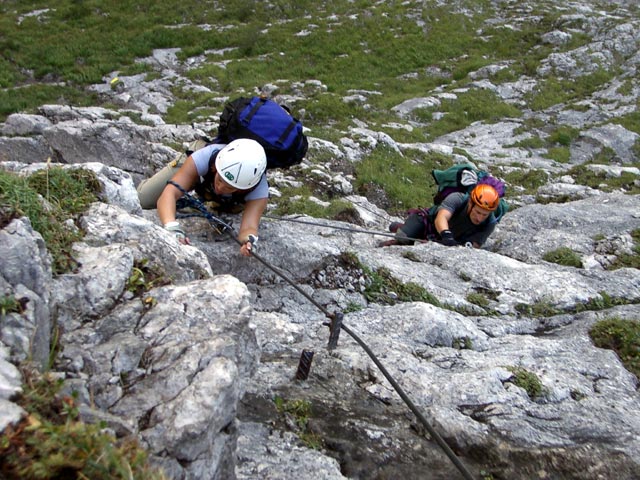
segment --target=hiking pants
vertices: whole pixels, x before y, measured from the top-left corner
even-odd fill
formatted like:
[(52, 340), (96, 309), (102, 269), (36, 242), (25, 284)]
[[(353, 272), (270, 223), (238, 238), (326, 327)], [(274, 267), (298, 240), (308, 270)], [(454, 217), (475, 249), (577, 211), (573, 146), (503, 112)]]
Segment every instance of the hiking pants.
[(396, 239), (400, 245), (413, 245), (415, 241), (406, 239), (408, 238), (419, 239), (427, 239), (428, 232), (424, 217), (416, 213), (412, 213), (407, 218), (402, 226), (398, 230), (396, 234)]
[(144, 180), (138, 185), (137, 190), (140, 203), (143, 209), (155, 209), (158, 199), (162, 193), (167, 183), (174, 175), (184, 163), (191, 153), (207, 145), (205, 139), (200, 139), (193, 140), (186, 152), (181, 152), (161, 170), (148, 179)]
[(179, 169), (185, 161), (188, 156), (183, 152), (178, 155), (162, 169), (155, 174), (151, 178), (143, 180), (138, 186), (137, 189), (140, 204), (143, 209), (155, 209), (158, 199), (162, 193), (167, 183)]

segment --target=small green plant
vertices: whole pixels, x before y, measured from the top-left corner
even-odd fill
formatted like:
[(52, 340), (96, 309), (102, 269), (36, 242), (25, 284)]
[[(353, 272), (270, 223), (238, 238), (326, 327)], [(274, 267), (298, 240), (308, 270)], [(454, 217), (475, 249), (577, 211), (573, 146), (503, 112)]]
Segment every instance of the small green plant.
[[(636, 133), (640, 134), (640, 111), (636, 110), (628, 114), (619, 118), (620, 124), (622, 125), (627, 129)], [(640, 140), (636, 139), (634, 146), (631, 148), (638, 158), (640, 152)]]
[(534, 400), (540, 397), (546, 393), (546, 390), (536, 374), (522, 367), (510, 366), (506, 369), (510, 371), (514, 374), (508, 381), (525, 390), (529, 397)]
[(83, 213), (91, 203), (97, 201), (102, 191), (102, 187), (96, 175), (91, 170), (80, 168), (69, 168), (53, 167), (40, 170), (27, 177), (27, 183), (31, 188), (44, 197), (47, 202), (56, 206), (70, 216)]
[(489, 305), (489, 299), (488, 299), (483, 295), (484, 294), (472, 292), (474, 293), (469, 293), (466, 298), (468, 302), (479, 306), (485, 308)]
[(533, 136), (526, 139), (521, 140), (508, 146), (511, 147), (518, 147), (530, 149), (540, 149), (546, 146), (546, 142), (537, 136)]
[(491, 473), (484, 470), (482, 470), (480, 471), (481, 479), (484, 480), (494, 480), (494, 477)]
[(553, 147), (549, 148), (547, 154), (544, 156), (560, 163), (568, 163), (570, 159), (570, 151), (568, 147), (560, 146), (562, 147)]
[(471, 338), (464, 336), (466, 337), (462, 337), (454, 338), (452, 342), (452, 347), (459, 350), (466, 349), (472, 349), (473, 347), (473, 343)]
[(302, 399), (292, 400), (286, 400), (281, 397), (276, 395), (273, 400), (277, 411), (280, 415), (287, 416), (292, 419), (296, 429), (296, 433), (307, 447), (315, 449), (321, 449), (324, 441), (316, 434), (310, 431), (309, 426), (309, 420), (312, 414), (311, 402)]
[(133, 437), (117, 439), (103, 431), (104, 425), (85, 424), (78, 419), (78, 409), (73, 396), (62, 397), (58, 394), (63, 380), (56, 380), (25, 369), (23, 373), (24, 383), (22, 392), (15, 400), (28, 414), (19, 424), (7, 426), (0, 438), (0, 476), (8, 480), (29, 479), (51, 480), (65, 478), (91, 479), (162, 480), (167, 479), (161, 471), (149, 465), (147, 454)]
[(459, 278), (464, 281), (467, 282), (471, 281), (472, 277), (468, 274), (465, 272), (462, 271), (458, 273)]
[(556, 315), (562, 311), (555, 307), (548, 301), (544, 300), (540, 300), (531, 305), (529, 304), (519, 303), (514, 306), (515, 310), (520, 313), (526, 315), (533, 317), (548, 317)]
[(149, 266), (148, 259), (144, 259), (141, 261), (135, 261), (132, 270), (132, 272), (127, 282), (126, 290), (137, 296), (139, 296), (157, 286), (166, 285), (170, 283), (170, 282), (158, 266)]
[(536, 193), (537, 189), (541, 186), (546, 184), (548, 180), (548, 173), (539, 169), (528, 170), (530, 169), (518, 169), (504, 174), (503, 177), (508, 185), (517, 185), (525, 189), (525, 193), (532, 194)]
[(351, 313), (361, 311), (364, 307), (361, 305), (355, 302), (349, 302), (345, 308), (344, 307), (343, 312), (344, 314)]
[(351, 268), (363, 268), (355, 252), (351, 251), (340, 252), (339, 260), (344, 266)]
[(634, 374), (640, 380), (640, 320), (625, 320), (615, 317), (599, 321), (590, 328), (589, 334), (595, 345), (600, 348), (610, 349), (615, 351), (627, 370)]
[(583, 311), (595, 311), (609, 309), (615, 306), (627, 304), (629, 302), (622, 298), (616, 298), (612, 297), (604, 291), (601, 291), (599, 297), (594, 297), (589, 299), (586, 303), (577, 305), (575, 310), (578, 312)]
[(581, 257), (574, 251), (567, 247), (561, 247), (557, 249), (545, 253), (542, 258), (546, 261), (557, 264), (565, 266), (569, 266), (579, 268), (583, 268)]
[(11, 295), (3, 295), (0, 299), (0, 316), (4, 316), (11, 313), (23, 313), (23, 307), (20, 301)]
[(576, 139), (579, 135), (580, 131), (575, 128), (567, 126), (559, 126), (550, 134), (547, 140), (547, 145), (554, 145), (556, 144), (563, 147), (569, 147), (575, 138)]
[(368, 281), (364, 294), (368, 301), (394, 305), (397, 301), (408, 302), (418, 301), (440, 306), (440, 302), (424, 288), (414, 282), (403, 283), (395, 278), (388, 269), (382, 267), (373, 272), (366, 267), (362, 267), (365, 272)]
[(634, 242), (632, 253), (627, 253), (619, 254), (616, 259), (612, 265), (607, 268), (610, 270), (615, 270), (621, 268), (635, 268), (640, 269), (640, 229), (636, 229), (631, 232), (631, 236)]

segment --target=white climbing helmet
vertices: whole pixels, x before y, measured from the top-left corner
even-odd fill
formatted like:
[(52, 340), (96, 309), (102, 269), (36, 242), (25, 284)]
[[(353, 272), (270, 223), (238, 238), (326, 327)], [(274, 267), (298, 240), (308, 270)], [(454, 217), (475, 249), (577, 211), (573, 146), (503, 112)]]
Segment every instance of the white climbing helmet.
[(267, 166), (266, 154), (263, 147), (256, 141), (251, 139), (238, 139), (231, 142), (221, 149), (216, 158), (215, 163), (216, 172), (221, 175), (225, 182), (240, 190), (246, 190), (251, 188), (258, 184)]

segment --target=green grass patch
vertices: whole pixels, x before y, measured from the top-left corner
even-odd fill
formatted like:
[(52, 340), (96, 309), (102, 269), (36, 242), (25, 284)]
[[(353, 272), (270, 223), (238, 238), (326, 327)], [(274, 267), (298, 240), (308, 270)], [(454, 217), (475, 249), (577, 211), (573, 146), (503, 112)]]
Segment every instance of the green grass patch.
[[(469, 72), (503, 60), (518, 59), (497, 75), (495, 80), (506, 81), (534, 71), (540, 60), (549, 54), (550, 47), (539, 44), (539, 36), (554, 24), (557, 14), (520, 22), (517, 29), (488, 26), (485, 21), (494, 14), (492, 4), (486, 0), (464, 2), (463, 12), (429, 1), (417, 6), (393, 2), (373, 5), (366, 2), (335, 1), (328, 5), (307, 1), (285, 0), (270, 4), (238, 0), (231, 0), (215, 5), (192, 0), (141, 3), (106, 0), (101, 2), (64, 0), (36, 15), (24, 15), (44, 8), (39, 0), (0, 4), (0, 87), (29, 86), (34, 81), (57, 88), (64, 83), (66, 104), (87, 104), (81, 98), (91, 95), (84, 89), (87, 85), (104, 82), (107, 75), (113, 72), (128, 75), (149, 71), (149, 66), (135, 61), (151, 55), (154, 49), (177, 48), (180, 60), (213, 51), (202, 65), (186, 73), (188, 77), (209, 88), (218, 95), (232, 95), (254, 91), (263, 85), (277, 83), (285, 93), (292, 93), (291, 84), (311, 79), (321, 81), (329, 90), (305, 102), (309, 117), (304, 120), (314, 127), (327, 121), (343, 124), (353, 118), (378, 119), (388, 114), (390, 107), (455, 80), (461, 84), (467, 81)], [(454, 123), (512, 115), (513, 111), (503, 104), (488, 105), (485, 93), (477, 92), (478, 100), (463, 99), (449, 110)], [(29, 87), (13, 90), (0, 100), (5, 115), (39, 105)], [(341, 105), (342, 99), (352, 89), (380, 90), (384, 95), (371, 97), (371, 108), (363, 113), (354, 105)], [(189, 121), (189, 100), (186, 91), (180, 99), (186, 104), (176, 106), (169, 116), (168, 123)], [(50, 92), (43, 103), (52, 103), (61, 95)], [(444, 75), (431, 75), (425, 67), (438, 67)], [(439, 128), (443, 131), (452, 127), (445, 122)]]
[(37, 108), (45, 104), (51, 104), (72, 105), (80, 107), (100, 105), (101, 101), (95, 93), (87, 92), (69, 86), (59, 85), (34, 84), (24, 86), (18, 89), (8, 88), (5, 90), (0, 90), (0, 120), (4, 120), (9, 115), (16, 112), (33, 113), (37, 113)]
[(42, 235), (53, 261), (52, 270), (55, 275), (75, 269), (76, 263), (72, 256), (72, 244), (82, 238), (81, 232), (76, 228), (70, 228), (65, 222), (84, 212), (90, 203), (98, 200), (102, 187), (94, 173), (84, 169), (64, 169), (56, 167), (39, 171), (28, 177), (22, 177), (12, 173), (0, 170), (0, 227), (6, 226), (12, 219), (27, 216), (30, 220), (33, 228)]
[(347, 305), (342, 311), (343, 314), (345, 314), (357, 312), (362, 310), (366, 307), (358, 303), (350, 301)]
[(372, 114), (364, 111), (361, 105), (343, 102), (342, 96), (330, 92), (322, 95), (313, 95), (304, 102), (305, 114), (304, 119), (304, 123), (310, 127), (329, 126), (334, 129), (340, 130), (344, 130), (353, 125), (353, 119), (357, 118), (360, 119), (367, 118)]
[[(495, 93), (488, 90), (472, 90), (459, 94), (457, 100), (443, 100), (437, 111), (446, 113), (441, 119), (433, 122), (428, 127), (429, 137), (433, 139), (450, 132), (461, 130), (477, 121), (486, 121), (491, 123), (508, 118), (518, 118), (522, 116), (522, 112), (517, 108), (501, 100)], [(420, 120), (424, 121), (430, 119), (430, 113), (433, 109), (425, 111), (426, 117)]]
[(550, 317), (562, 313), (562, 311), (554, 306), (547, 300), (541, 300), (532, 304), (528, 304), (520, 303), (516, 304), (514, 308), (518, 313), (532, 317)]
[(559, 126), (552, 131), (547, 139), (547, 145), (556, 145), (563, 147), (569, 147), (575, 139), (579, 136), (580, 132), (578, 129), (569, 126), (563, 125)]
[(609, 81), (615, 76), (615, 72), (602, 69), (600, 69), (591, 74), (568, 80), (552, 77), (540, 81), (534, 92), (526, 96), (527, 103), (534, 110), (544, 110), (558, 104), (565, 104), (587, 97), (596, 91)]
[(361, 267), (365, 272), (367, 283), (364, 294), (368, 301), (378, 303), (393, 305), (399, 302), (413, 302), (418, 301), (432, 304), (437, 306), (441, 305), (439, 301), (423, 287), (413, 282), (404, 283), (395, 278), (387, 268), (379, 268), (374, 271), (366, 267)]
[(533, 136), (508, 145), (508, 147), (519, 147), (527, 149), (540, 149), (546, 147), (546, 142), (541, 138), (537, 136)]
[(361, 161), (356, 164), (356, 187), (361, 194), (366, 191), (368, 185), (373, 184), (383, 188), (388, 196), (391, 203), (390, 211), (403, 212), (410, 208), (421, 206), (426, 207), (432, 205), (436, 186), (430, 171), (434, 169), (444, 169), (452, 165), (451, 159), (444, 155), (435, 153), (424, 154), (419, 152), (406, 151), (403, 155), (385, 146), (379, 146)]
[[(570, 147), (572, 143), (579, 135), (579, 130), (566, 126), (559, 126), (552, 131), (549, 135), (544, 138), (535, 136), (516, 142), (509, 146), (530, 149), (548, 149), (544, 157), (552, 159), (561, 163), (568, 163), (570, 159)], [(518, 131), (522, 130), (518, 127)]]
[(355, 253), (351, 252), (344, 252), (340, 255), (339, 260), (343, 267), (350, 270), (355, 269), (364, 272), (366, 283), (364, 294), (368, 301), (378, 303), (393, 305), (399, 301), (404, 302), (420, 301), (437, 306), (441, 306), (440, 302), (432, 295), (421, 286), (412, 282), (404, 283), (395, 278), (387, 268), (379, 268), (375, 271), (361, 263)]
[(517, 169), (501, 175), (502, 177), (508, 185), (516, 185), (525, 189), (524, 193), (531, 194), (535, 194), (539, 188), (547, 183), (549, 175), (544, 170), (538, 169), (529, 170), (521, 169)]
[(568, 163), (570, 159), (570, 151), (568, 147), (552, 147), (548, 149), (548, 152), (543, 156), (556, 161), (560, 163)]
[(608, 270), (615, 270), (621, 268), (633, 268), (640, 269), (640, 229), (636, 229), (631, 232), (631, 236), (634, 242), (632, 253), (623, 253), (618, 255), (617, 258), (611, 266), (609, 266)]
[(452, 348), (459, 350), (466, 349), (468, 350), (473, 349), (473, 342), (471, 338), (465, 336), (463, 337), (458, 337), (453, 339), (452, 342)]
[(533, 400), (534, 400), (546, 394), (546, 390), (539, 378), (536, 374), (522, 367), (515, 367), (511, 366), (506, 368), (514, 374), (508, 381), (525, 390), (528, 396)]
[[(618, 122), (627, 129), (640, 135), (640, 109), (636, 109), (635, 111), (621, 117), (618, 117), (616, 121)], [(636, 149), (636, 154), (640, 153), (640, 151)], [(640, 142), (636, 141), (636, 145)]]
[(474, 293), (469, 293), (466, 298), (468, 302), (479, 306), (483, 308), (485, 308), (489, 306), (490, 300), (484, 295), (480, 293), (472, 292)]
[(545, 299), (539, 300), (532, 304), (528, 304), (520, 303), (515, 305), (515, 310), (521, 314), (536, 318), (543, 317), (550, 317), (565, 313), (577, 313), (587, 311), (596, 311), (603, 310), (622, 305), (631, 303), (626, 299), (613, 297), (602, 290), (597, 297), (594, 297), (583, 303), (579, 303), (572, 307), (561, 309), (555, 306), (549, 301)]
[(317, 218), (324, 218), (333, 220), (350, 221), (357, 223), (358, 214), (353, 205), (349, 202), (345, 200), (339, 199), (330, 200), (327, 206), (311, 199), (311, 194), (306, 186), (301, 189), (282, 189), (283, 196), (278, 198), (272, 198), (271, 200), (276, 206), (272, 213), (278, 216), (282, 216), (294, 214), (302, 214)]
[(561, 247), (557, 249), (545, 253), (542, 258), (546, 261), (552, 263), (565, 266), (569, 266), (579, 268), (583, 268), (582, 261), (580, 255), (575, 252), (568, 247)]
[(640, 188), (637, 175), (630, 172), (622, 172), (620, 176), (608, 176), (605, 171), (594, 171), (590, 169), (585, 165), (577, 165), (569, 170), (567, 174), (571, 176), (577, 184), (588, 186), (592, 188), (607, 192), (620, 191), (630, 195), (635, 195), (640, 194)]
[(312, 415), (312, 407), (311, 402), (302, 399), (288, 400), (276, 395), (273, 400), (275, 406), (278, 413), (283, 417), (287, 417), (293, 421), (288, 422), (284, 419), (286, 425), (294, 425), (294, 431), (305, 445), (310, 448), (318, 450), (322, 448), (324, 443), (321, 437), (309, 429), (309, 420)]
[(640, 320), (623, 320), (615, 317), (599, 321), (593, 326), (588, 333), (597, 347), (609, 349), (615, 351), (627, 370), (634, 374), (640, 380)]
[(604, 291), (600, 291), (598, 297), (594, 297), (589, 299), (586, 303), (582, 304), (578, 304), (574, 310), (577, 312), (586, 311), (596, 311), (609, 309), (620, 305), (624, 305), (629, 303), (626, 299), (613, 297), (608, 294)]

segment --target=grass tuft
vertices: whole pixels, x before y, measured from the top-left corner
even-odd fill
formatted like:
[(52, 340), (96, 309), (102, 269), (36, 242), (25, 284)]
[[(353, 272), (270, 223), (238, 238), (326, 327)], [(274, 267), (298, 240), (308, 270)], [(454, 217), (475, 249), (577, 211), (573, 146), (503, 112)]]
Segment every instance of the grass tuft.
[(597, 322), (589, 331), (590, 336), (597, 347), (609, 349), (615, 351), (627, 370), (634, 374), (640, 380), (640, 320), (624, 320), (614, 317)]
[(565, 266), (570, 266), (578, 268), (583, 268), (583, 264), (580, 255), (575, 252), (567, 247), (561, 247), (557, 249), (545, 253), (542, 258), (546, 261), (552, 263)]
[(22, 393), (15, 400), (28, 414), (19, 424), (8, 426), (0, 437), (0, 473), (3, 479), (10, 480), (26, 479), (51, 480), (67, 478), (82, 479), (162, 480), (167, 477), (159, 470), (149, 465), (147, 455), (134, 438), (116, 438), (104, 430), (104, 425), (86, 424), (79, 420), (78, 410), (73, 396), (59, 396), (62, 381), (24, 369), (23, 374), (25, 380)]
[(81, 239), (82, 233), (75, 227), (71, 227), (66, 223), (87, 209), (90, 203), (98, 200), (101, 186), (94, 173), (84, 169), (63, 169), (58, 166), (41, 170), (28, 177), (24, 177), (8, 172), (0, 171), (0, 228), (5, 227), (11, 220), (25, 216), (29, 218), (33, 228), (41, 234), (52, 257), (52, 270), (55, 275), (70, 271), (77, 267), (72, 255), (72, 244)]
[(506, 368), (514, 374), (508, 381), (524, 389), (529, 397), (534, 400), (542, 396), (547, 392), (539, 378), (536, 374), (522, 367), (508, 367)]
[(313, 432), (309, 427), (309, 420), (312, 414), (312, 406), (310, 402), (302, 399), (292, 400), (288, 400), (276, 395), (273, 400), (275, 406), (277, 411), (284, 419), (286, 425), (292, 426), (295, 432), (303, 443), (309, 448), (318, 450), (322, 448), (324, 444), (323, 440), (318, 434)]

